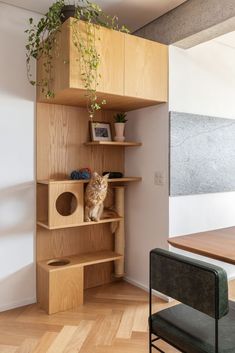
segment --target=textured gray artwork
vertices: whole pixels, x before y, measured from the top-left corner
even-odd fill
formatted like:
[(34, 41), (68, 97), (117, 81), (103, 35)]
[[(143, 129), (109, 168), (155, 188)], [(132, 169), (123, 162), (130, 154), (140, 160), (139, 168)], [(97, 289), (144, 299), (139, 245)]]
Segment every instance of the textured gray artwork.
[(233, 191), (235, 190), (235, 120), (213, 117), (198, 115), (175, 112), (170, 112), (170, 195), (172, 196)]

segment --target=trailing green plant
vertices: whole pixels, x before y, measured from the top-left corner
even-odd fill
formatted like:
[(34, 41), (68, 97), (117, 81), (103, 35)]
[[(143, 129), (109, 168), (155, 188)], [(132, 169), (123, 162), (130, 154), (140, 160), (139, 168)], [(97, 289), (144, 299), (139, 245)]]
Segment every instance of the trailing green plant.
[[(55, 47), (56, 39), (56, 35), (60, 27), (61, 23), (61, 11), (64, 5), (64, 0), (57, 0), (49, 9), (45, 16), (41, 18), (36, 25), (31, 17), (29, 20), (30, 28), (25, 31), (28, 36), (26, 47), (26, 58), (27, 74), (29, 82), (33, 85), (38, 85), (47, 98), (53, 97), (55, 93), (51, 91), (51, 86), (52, 76), (51, 78), (52, 67), (53, 51)], [(31, 60), (34, 59), (39, 60), (42, 56), (46, 57), (43, 63), (43, 66), (46, 76), (40, 81), (33, 80), (31, 70)]]
[(114, 115), (115, 122), (118, 123), (125, 123), (129, 120), (126, 119), (127, 113), (123, 112), (119, 113), (116, 113), (118, 114)]
[[(80, 72), (83, 84), (86, 91), (88, 112), (91, 119), (92, 119), (96, 111), (101, 109), (101, 106), (107, 102), (104, 100), (98, 102), (97, 89), (101, 77), (98, 71), (101, 59), (97, 49), (97, 40), (100, 40), (98, 33), (99, 25), (104, 27), (128, 33), (130, 31), (124, 26), (119, 26), (117, 17), (106, 15), (98, 5), (87, 0), (81, 0), (75, 7), (75, 17), (72, 22), (72, 37), (73, 43), (78, 52), (78, 59), (80, 62)], [(49, 9), (45, 16), (35, 25), (32, 18), (29, 19), (30, 28), (25, 31), (28, 36), (28, 41), (26, 45), (26, 59), (28, 79), (32, 85), (36, 85), (40, 87), (42, 93), (48, 98), (54, 97), (54, 93), (51, 88), (52, 84), (53, 55), (56, 51), (57, 44), (56, 39), (57, 32), (59, 31), (62, 21), (61, 11), (66, 4), (64, 0), (57, 0)], [(35, 81), (32, 79), (31, 66), (31, 59), (40, 59), (43, 55), (43, 67), (45, 74), (41, 81)], [(80, 27), (77, 22), (82, 19), (85, 23), (85, 32), (81, 32)]]

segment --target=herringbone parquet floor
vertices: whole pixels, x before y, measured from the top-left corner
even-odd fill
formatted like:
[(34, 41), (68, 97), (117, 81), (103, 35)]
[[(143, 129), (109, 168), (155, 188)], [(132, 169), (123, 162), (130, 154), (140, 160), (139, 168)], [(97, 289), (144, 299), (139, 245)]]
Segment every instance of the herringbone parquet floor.
[[(32, 305), (2, 313), (0, 315), (0, 353), (118, 353), (148, 353), (148, 347), (147, 318), (148, 316), (148, 295), (143, 291), (125, 282), (117, 282), (112, 284), (88, 290), (85, 297), (86, 301), (84, 305), (79, 307), (75, 310), (67, 311), (49, 316), (39, 309), (38, 305)], [(154, 304), (156, 311), (165, 308), (170, 305), (159, 299), (156, 299)], [(179, 352), (163, 343), (161, 347), (168, 353)]]

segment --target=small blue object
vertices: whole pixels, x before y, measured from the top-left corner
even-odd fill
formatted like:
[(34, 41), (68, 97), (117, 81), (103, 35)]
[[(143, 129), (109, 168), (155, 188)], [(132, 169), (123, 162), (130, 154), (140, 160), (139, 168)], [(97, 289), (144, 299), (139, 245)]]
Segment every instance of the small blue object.
[(73, 171), (70, 176), (71, 179), (74, 180), (86, 180), (91, 178), (91, 172), (88, 168), (84, 168), (82, 169)]

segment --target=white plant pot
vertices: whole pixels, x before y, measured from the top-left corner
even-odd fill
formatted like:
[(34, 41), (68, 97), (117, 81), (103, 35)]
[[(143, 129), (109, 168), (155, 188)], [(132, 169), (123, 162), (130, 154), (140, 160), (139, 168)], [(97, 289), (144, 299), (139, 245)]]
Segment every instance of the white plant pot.
[(123, 142), (125, 139), (124, 133), (125, 127), (125, 123), (114, 123), (115, 129), (115, 134), (116, 134), (114, 138), (115, 141), (119, 142)]

